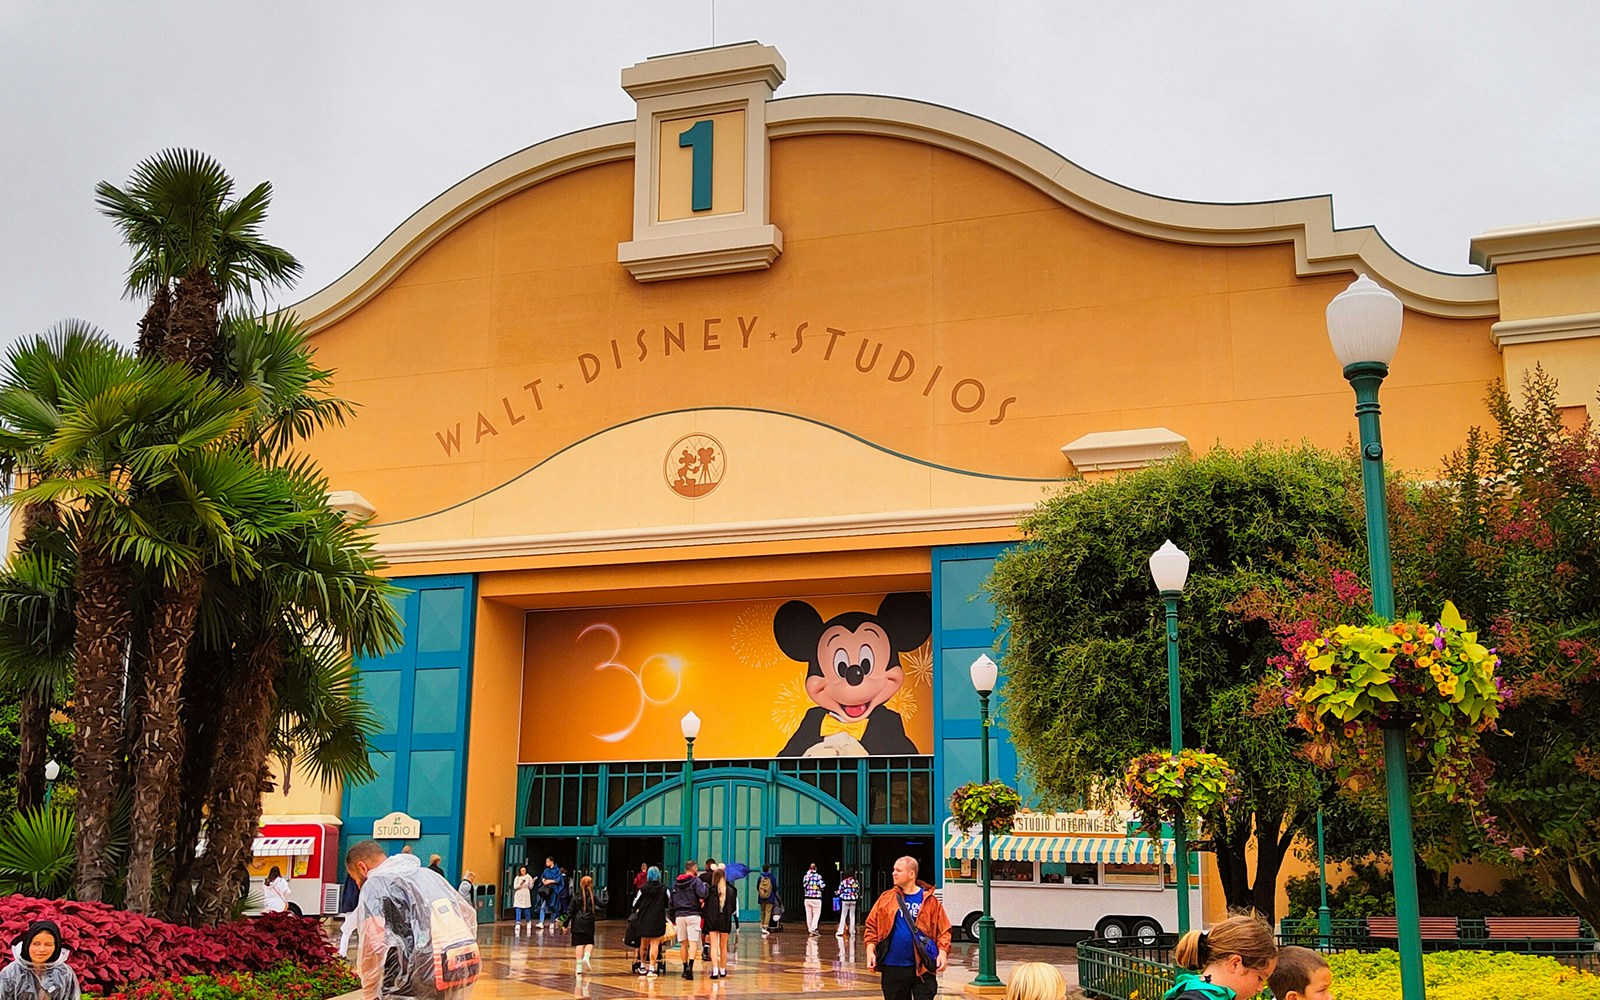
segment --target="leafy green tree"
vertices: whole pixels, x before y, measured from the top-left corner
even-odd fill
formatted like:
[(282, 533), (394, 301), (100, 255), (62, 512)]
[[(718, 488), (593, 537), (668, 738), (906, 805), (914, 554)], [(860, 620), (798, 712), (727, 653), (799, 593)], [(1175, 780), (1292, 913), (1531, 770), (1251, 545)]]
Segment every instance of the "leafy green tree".
[[(1181, 682), (1185, 744), (1218, 752), (1238, 769), (1244, 793), (1205, 833), (1204, 847), (1214, 850), (1228, 904), (1274, 914), (1279, 867), (1293, 840), (1312, 817), (1329, 778), (1301, 755), (1282, 704), (1258, 704), (1268, 659), (1282, 648), (1267, 624), (1241, 616), (1237, 604), (1264, 584), (1315, 558), (1320, 544), (1353, 547), (1360, 536), (1359, 485), (1352, 461), (1306, 447), (1286, 450), (1259, 446), (1241, 453), (1218, 449), (1105, 481), (1073, 485), (1022, 523), (1024, 542), (999, 560), (989, 583), (999, 612), (1009, 624), (1001, 707), (1023, 763), (1036, 786), (1053, 802), (1112, 802), (1127, 762), (1141, 752), (1168, 745), (1165, 627), (1162, 609), (1148, 571), (1148, 557), (1169, 537), (1193, 560), (1180, 607)], [(1251, 839), (1256, 840), (1254, 877), (1246, 858)]]
[(1600, 923), (1600, 436), (1592, 425), (1564, 427), (1557, 403), (1557, 381), (1540, 369), (1526, 376), (1518, 402), (1497, 382), (1487, 398), (1495, 428), (1472, 433), (1462, 449), (1445, 460), (1445, 482), (1416, 486), (1396, 517), (1397, 588), (1408, 605), (1429, 609), (1451, 599), (1500, 653), (1509, 703), (1499, 719), (1499, 731), (1483, 740), (1487, 758), (1466, 822), (1494, 857), (1534, 872), (1590, 921)]

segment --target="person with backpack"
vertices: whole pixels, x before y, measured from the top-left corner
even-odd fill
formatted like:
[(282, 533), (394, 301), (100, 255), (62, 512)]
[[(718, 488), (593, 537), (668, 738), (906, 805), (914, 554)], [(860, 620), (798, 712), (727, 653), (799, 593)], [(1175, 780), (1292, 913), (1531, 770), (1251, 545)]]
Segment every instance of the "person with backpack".
[(695, 956), (699, 948), (703, 905), (709, 893), (707, 885), (699, 876), (698, 863), (691, 859), (686, 864), (685, 871), (678, 876), (672, 886), (669, 898), (670, 915), (674, 921), (679, 944), (683, 979), (692, 981)]
[(918, 879), (918, 860), (908, 856), (897, 859), (893, 867), (893, 886), (878, 898), (865, 921), (863, 939), (869, 968), (880, 972), (884, 1000), (933, 1000), (938, 988), (937, 974), (946, 968), (951, 942), (951, 924), (932, 886)]
[(354, 844), (345, 855), (346, 870), (361, 885), (355, 916), (359, 923), (359, 944), (354, 965), (360, 977), (362, 1000), (466, 1000), (482, 969), (474, 909), (442, 878), (423, 867), (419, 858), (408, 852), (389, 858), (380, 844), (370, 840)]
[(770, 932), (769, 928), (772, 924), (774, 904), (777, 898), (777, 886), (770, 864), (764, 864), (756, 882), (756, 897), (760, 912), (760, 927), (762, 936), (768, 936)]

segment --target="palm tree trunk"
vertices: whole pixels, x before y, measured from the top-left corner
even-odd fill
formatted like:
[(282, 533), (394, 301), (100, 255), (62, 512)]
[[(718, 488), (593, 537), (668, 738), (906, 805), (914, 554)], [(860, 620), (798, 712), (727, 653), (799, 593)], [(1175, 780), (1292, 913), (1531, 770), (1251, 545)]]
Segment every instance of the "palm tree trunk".
[(259, 636), (226, 694), (212, 777), (206, 853), (200, 861), (196, 906), (200, 919), (209, 925), (228, 918), (237, 871), (246, 864), (261, 816), (262, 772), (268, 753), (272, 725), (276, 717), (276, 683), (282, 667), (282, 652), (277, 636)]
[(171, 306), (171, 294), (165, 283), (157, 286), (145, 315), (140, 319), (137, 346), (138, 354), (142, 357), (163, 357)]
[(178, 770), (181, 736), (179, 712), (187, 654), (193, 634), (202, 591), (203, 575), (195, 571), (176, 584), (162, 587), (146, 634), (147, 646), (139, 700), (145, 707), (138, 742), (131, 748), (134, 769), (131, 842), (126, 907), (134, 912), (149, 913), (152, 905), (154, 862), (158, 845), (164, 840), (163, 812), (168, 789)]
[(78, 538), (77, 553), (74, 660), (76, 680), (74, 711), (77, 768), (79, 783), (76, 804), (77, 839), (77, 899), (84, 901), (100, 901), (113, 868), (108, 854), (113, 805), (122, 765), (123, 743), (123, 696), (126, 642), (132, 619), (129, 575), (125, 567), (92, 536), (92, 529), (84, 529)]
[(19, 711), (19, 768), (17, 801), (18, 809), (24, 811), (37, 808), (43, 804), (46, 786), (45, 768), (48, 756), (48, 742), (50, 715), (53, 707), (48, 692), (35, 683), (23, 689)]
[(180, 708), (184, 749), (179, 776), (172, 784), (166, 808), (173, 818), (174, 838), (173, 860), (166, 904), (167, 920), (185, 924), (195, 917), (190, 912), (198, 857), (196, 850), (202, 831), (204, 811), (211, 784), (220, 719), (223, 709), (222, 699), (231, 662), (225, 655), (214, 650), (190, 649), (194, 660), (185, 671), (182, 704)]
[(197, 373), (210, 373), (219, 330), (220, 312), (223, 295), (209, 270), (203, 266), (192, 270), (178, 281), (173, 296), (166, 337), (161, 354), (165, 360), (186, 364)]

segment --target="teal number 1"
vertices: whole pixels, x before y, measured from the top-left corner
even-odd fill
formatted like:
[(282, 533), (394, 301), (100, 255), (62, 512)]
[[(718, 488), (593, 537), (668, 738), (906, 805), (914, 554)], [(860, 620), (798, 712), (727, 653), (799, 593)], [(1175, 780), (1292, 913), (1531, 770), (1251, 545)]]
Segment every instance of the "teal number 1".
[(712, 158), (714, 127), (712, 119), (699, 120), (679, 135), (678, 146), (692, 148), (692, 196), (691, 207), (693, 212), (706, 211), (712, 209)]

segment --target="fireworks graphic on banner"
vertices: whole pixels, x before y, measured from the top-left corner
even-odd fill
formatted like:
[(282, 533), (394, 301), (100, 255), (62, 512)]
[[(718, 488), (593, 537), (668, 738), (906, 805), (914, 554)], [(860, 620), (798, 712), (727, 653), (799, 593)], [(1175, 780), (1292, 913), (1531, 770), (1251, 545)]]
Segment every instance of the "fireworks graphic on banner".
[(805, 715), (815, 704), (805, 689), (803, 678), (793, 678), (782, 685), (775, 699), (771, 717), (774, 727), (781, 732), (787, 733), (796, 730), (803, 720)]
[(732, 650), (739, 661), (749, 667), (763, 669), (793, 665), (777, 644), (773, 630), (773, 621), (780, 602), (762, 602), (749, 605), (737, 615), (731, 631)]
[[(931, 689), (932, 673), (931, 640), (915, 649), (901, 654), (900, 661), (904, 672), (905, 682), (902, 692), (911, 687)], [(909, 711), (891, 701), (890, 705), (903, 713), (909, 719), (914, 712), (914, 707)]]

